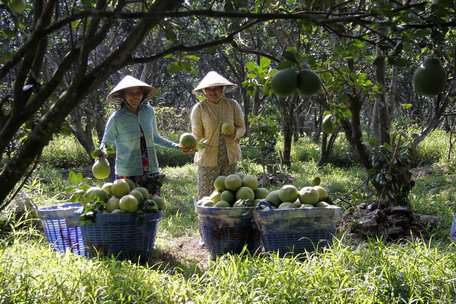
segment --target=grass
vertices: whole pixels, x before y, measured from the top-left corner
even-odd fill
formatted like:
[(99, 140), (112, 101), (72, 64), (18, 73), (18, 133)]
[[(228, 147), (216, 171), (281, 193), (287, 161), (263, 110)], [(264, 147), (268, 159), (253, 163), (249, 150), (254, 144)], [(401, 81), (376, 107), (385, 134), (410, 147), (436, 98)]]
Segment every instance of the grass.
[[(456, 299), (456, 245), (449, 240), (449, 231), (455, 207), (455, 174), (452, 164), (442, 154), (442, 149), (426, 142), (420, 150), (421, 155), (440, 160), (438, 164), (423, 166), (414, 171), (416, 184), (410, 195), (411, 206), (416, 212), (440, 216), (441, 222), (428, 238), (393, 243), (380, 239), (371, 239), (355, 243), (340, 230), (333, 245), (323, 252), (295, 257), (279, 258), (276, 254), (246, 255), (226, 255), (212, 262), (206, 255), (195, 259), (187, 248), (180, 248), (181, 240), (198, 237), (198, 222), (193, 203), (197, 191), (196, 180), (197, 169), (193, 164), (163, 168), (166, 178), (162, 191), (168, 205), (158, 226), (154, 258), (148, 263), (137, 263), (106, 258), (85, 258), (70, 254), (62, 255), (51, 249), (37, 223), (36, 218), (28, 217), (25, 222), (16, 222), (6, 216), (0, 217), (0, 224), (4, 233), (0, 241), (0, 303), (454, 303)], [(287, 172), (293, 176), (293, 183), (299, 187), (311, 184), (314, 178), (319, 177), (323, 185), (329, 188), (333, 199), (344, 209), (374, 198), (365, 184), (365, 171), (356, 166), (344, 167), (329, 165), (319, 168), (315, 164), (318, 148), (315, 144), (302, 140), (293, 150), (293, 165)], [(40, 207), (66, 201), (69, 194), (64, 190), (78, 187), (59, 170), (40, 165), (31, 181), (22, 192)], [(261, 173), (262, 168), (248, 159), (241, 162), (242, 171), (257, 175)], [(337, 152), (336, 159), (348, 157), (345, 152)], [(434, 140), (444, 143), (440, 133)], [(422, 164), (433, 164), (427, 157)], [(91, 179), (80, 182), (95, 183)]]

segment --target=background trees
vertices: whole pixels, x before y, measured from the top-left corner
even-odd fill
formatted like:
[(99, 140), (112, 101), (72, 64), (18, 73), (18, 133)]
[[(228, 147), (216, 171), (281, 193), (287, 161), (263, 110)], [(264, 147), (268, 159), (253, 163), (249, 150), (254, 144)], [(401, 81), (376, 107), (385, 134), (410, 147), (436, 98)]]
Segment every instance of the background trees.
[[(0, 144), (1, 160), (0, 209), (6, 205), (5, 199), (38, 158), (43, 148), (56, 132), (72, 131), (88, 152), (96, 145), (96, 135), (100, 136), (106, 116), (113, 109), (104, 103), (104, 98), (114, 82), (128, 72), (160, 88), (160, 93), (153, 102), (159, 105), (189, 108), (195, 101), (190, 89), (209, 70), (218, 70), (232, 80), (246, 85), (233, 93), (244, 107), (246, 114), (262, 115), (264, 105), (272, 104), (280, 110), (282, 116), (280, 121), (285, 139), (283, 162), (289, 164), (290, 143), (296, 129), (319, 138), (319, 124), (324, 111), (329, 111), (337, 117), (344, 133), (371, 178), (380, 198), (389, 203), (402, 203), (402, 193), (407, 193), (413, 185), (407, 173), (413, 162), (413, 148), (433, 129), (441, 123), (454, 95), (455, 39), (452, 1), (410, 3), (406, 1), (317, 1), (212, 1), (186, 2), (179, 0), (137, 1), (80, 1), (68, 2), (39, 0), (25, 5), (24, 10), (13, 5), (13, 1), (4, 1), (1, 13), (0, 77), (1, 81)], [(278, 69), (286, 66), (310, 68), (318, 73), (324, 84), (322, 94), (309, 98), (301, 98), (297, 95), (279, 99), (270, 92), (270, 78)], [(450, 76), (445, 91), (433, 99), (414, 95), (410, 83), (411, 75), (421, 59), (437, 55), (444, 63)], [(329, 139), (323, 134), (322, 159), (330, 160), (329, 154), (336, 135)], [(417, 130), (410, 140), (403, 131), (413, 125)]]

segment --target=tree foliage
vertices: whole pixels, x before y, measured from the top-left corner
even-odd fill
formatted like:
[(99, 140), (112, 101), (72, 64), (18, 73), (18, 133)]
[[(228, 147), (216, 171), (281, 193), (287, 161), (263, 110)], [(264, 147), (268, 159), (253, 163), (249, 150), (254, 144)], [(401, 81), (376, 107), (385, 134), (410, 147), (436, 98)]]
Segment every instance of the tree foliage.
[[(415, 144), (440, 123), (454, 93), (454, 84), (452, 80), (441, 95), (431, 99), (414, 96), (409, 81), (413, 66), (430, 54), (438, 56), (454, 72), (454, 7), (447, 1), (423, 2), (391, 1), (197, 1), (168, 0), (146, 1), (37, 1), (25, 2), (25, 9), (11, 7), (11, 1), (3, 1), (1, 14), (0, 77), (1, 81), (0, 142), (1, 167), (0, 210), (5, 206), (7, 197), (38, 158), (43, 148), (56, 132), (84, 130), (79, 135), (82, 141), (95, 128), (99, 134), (103, 128), (103, 118), (112, 108), (99, 101), (124, 73), (130, 73), (160, 88), (160, 92), (154, 103), (165, 106), (189, 107), (194, 100), (190, 92), (196, 81), (210, 69), (218, 70), (245, 86), (234, 94), (246, 110), (246, 115), (259, 112), (262, 103), (275, 103), (287, 116), (282, 125), (289, 137), (293, 134), (294, 120), (313, 112), (313, 122), (320, 121), (323, 111), (330, 110), (338, 119), (348, 140), (359, 155), (361, 163), (369, 170), (372, 151), (365, 143), (370, 136), (377, 137), (378, 147), (390, 141), (389, 132), (392, 121), (405, 104), (412, 104), (425, 123), (422, 135), (415, 137)], [(312, 69), (322, 78), (324, 86), (323, 94), (309, 98), (293, 97), (279, 100), (268, 91), (269, 76), (288, 62)], [(366, 135), (363, 130), (379, 130)], [(311, 107), (319, 110), (312, 112), (306, 110)], [(87, 150), (95, 143), (87, 142)], [(254, 64), (262, 69), (256, 72)], [(292, 143), (288, 139), (285, 149)], [(305, 109), (305, 114), (296, 110)]]

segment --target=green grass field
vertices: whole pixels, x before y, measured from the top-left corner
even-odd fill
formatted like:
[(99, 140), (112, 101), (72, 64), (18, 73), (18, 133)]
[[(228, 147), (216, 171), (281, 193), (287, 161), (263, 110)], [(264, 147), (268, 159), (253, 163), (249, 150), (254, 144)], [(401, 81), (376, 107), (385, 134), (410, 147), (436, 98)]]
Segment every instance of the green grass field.
[[(338, 230), (332, 246), (321, 252), (295, 257), (280, 258), (276, 254), (244, 255), (225, 255), (212, 262), (204, 248), (199, 248), (198, 222), (193, 203), (196, 192), (196, 167), (192, 164), (176, 167), (165, 167), (166, 180), (162, 193), (169, 206), (158, 225), (154, 255), (146, 264), (105, 258), (85, 258), (70, 253), (63, 255), (52, 250), (32, 213), (24, 220), (15, 222), (5, 214), (1, 217), (0, 267), (0, 303), (454, 303), (456, 299), (456, 245), (450, 241), (449, 234), (453, 214), (456, 209), (454, 196), (456, 175), (452, 161), (446, 159), (446, 152), (441, 146), (425, 142), (420, 151), (425, 161), (414, 172), (416, 185), (412, 190), (410, 198), (413, 210), (418, 213), (440, 216), (440, 224), (425, 238), (392, 243), (378, 238), (354, 242), (342, 231)], [(293, 178), (293, 184), (299, 187), (309, 184), (316, 177), (320, 177), (322, 184), (329, 188), (332, 197), (345, 210), (362, 202), (374, 199), (365, 186), (365, 172), (356, 166), (340, 167), (329, 165), (319, 169), (315, 164), (317, 145), (301, 141), (293, 149), (293, 166), (287, 171)], [(23, 192), (40, 207), (64, 202), (76, 185), (67, 179), (68, 171), (40, 165)], [(261, 167), (250, 161), (244, 160), (241, 167), (253, 174), (261, 174)], [(340, 161), (350, 156), (341, 144), (336, 156)], [(440, 133), (430, 138), (434, 143), (439, 140), (445, 144)], [(77, 167), (75, 171), (88, 168)], [(81, 180), (90, 183), (95, 181)]]

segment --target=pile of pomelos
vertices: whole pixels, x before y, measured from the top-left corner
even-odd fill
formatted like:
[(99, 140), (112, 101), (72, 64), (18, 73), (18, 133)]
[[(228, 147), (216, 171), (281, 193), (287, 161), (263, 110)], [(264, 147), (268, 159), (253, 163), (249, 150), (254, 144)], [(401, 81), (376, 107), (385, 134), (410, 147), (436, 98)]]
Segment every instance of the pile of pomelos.
[(283, 209), (306, 208), (306, 209), (317, 208), (332, 208), (336, 207), (332, 202), (328, 194), (327, 189), (322, 186), (305, 186), (300, 189), (293, 185), (289, 184), (281, 187), (280, 189), (269, 192), (269, 193), (266, 199), (272, 208)]
[(232, 207), (253, 207), (257, 205), (261, 199), (265, 199), (269, 192), (267, 189), (259, 187), (258, 181), (256, 177), (239, 172), (225, 176), (218, 176), (214, 183), (214, 190), (210, 196), (203, 197), (202, 199), (197, 202), (197, 205), (207, 207), (227, 208)]
[(132, 180), (128, 179), (117, 179), (112, 182), (106, 182), (101, 187), (93, 186), (85, 190), (76, 190), (71, 197), (71, 202), (80, 202), (84, 207), (84, 212), (117, 213), (132, 213), (140, 211), (146, 213), (156, 212), (166, 208), (166, 204), (163, 198), (155, 194), (151, 194), (145, 187), (137, 186)]

